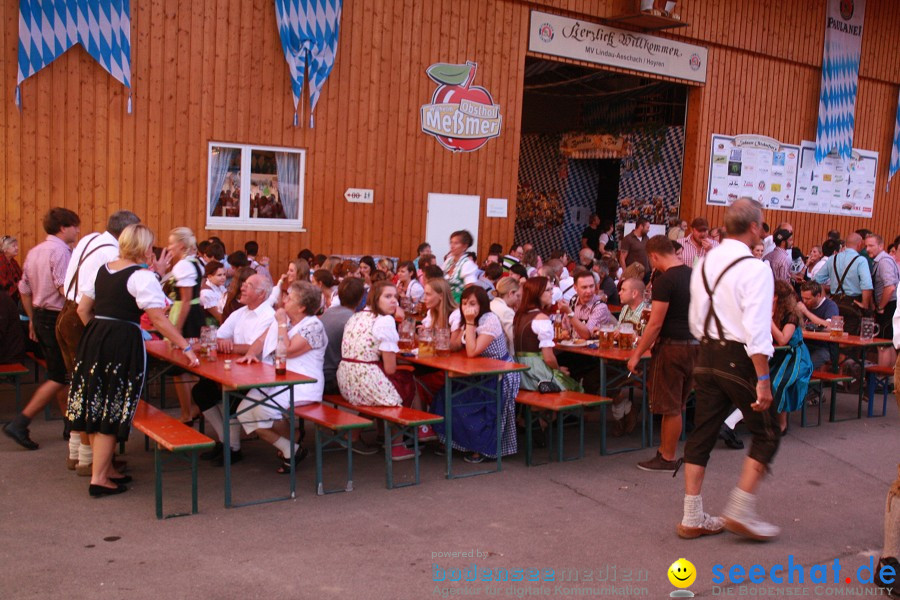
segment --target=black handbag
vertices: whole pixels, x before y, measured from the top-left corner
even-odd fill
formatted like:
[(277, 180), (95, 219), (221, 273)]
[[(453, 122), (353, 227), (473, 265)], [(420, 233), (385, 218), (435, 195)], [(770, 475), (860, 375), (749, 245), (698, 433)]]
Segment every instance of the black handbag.
[(562, 391), (559, 385), (553, 380), (548, 380), (539, 382), (538, 387), (539, 393), (543, 394), (558, 393)]

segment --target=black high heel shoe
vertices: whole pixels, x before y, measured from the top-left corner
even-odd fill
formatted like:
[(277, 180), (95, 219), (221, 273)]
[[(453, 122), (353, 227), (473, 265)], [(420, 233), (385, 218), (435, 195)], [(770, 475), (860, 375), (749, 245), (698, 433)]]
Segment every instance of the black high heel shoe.
[(116, 495), (124, 492), (128, 489), (125, 485), (117, 484), (117, 487), (113, 488), (109, 488), (101, 485), (90, 484), (89, 489), (89, 493), (91, 497), (99, 497), (107, 495)]

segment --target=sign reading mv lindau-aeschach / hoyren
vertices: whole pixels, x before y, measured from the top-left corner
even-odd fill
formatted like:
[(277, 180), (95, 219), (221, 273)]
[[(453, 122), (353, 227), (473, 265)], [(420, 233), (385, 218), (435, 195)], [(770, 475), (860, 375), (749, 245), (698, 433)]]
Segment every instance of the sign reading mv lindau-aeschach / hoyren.
[(529, 44), (531, 51), (693, 81), (705, 83), (707, 64), (707, 48), (665, 38), (628, 31), (538, 11), (532, 11)]
[(502, 120), (499, 105), (496, 105), (489, 91), (482, 87), (473, 85), (477, 70), (477, 63), (469, 61), (464, 64), (437, 63), (430, 66), (426, 71), (429, 78), (439, 85), (433, 93), (431, 103), (421, 106), (421, 131), (434, 136), (445, 148), (456, 152), (471, 152), (483, 146), (489, 139), (500, 135)]

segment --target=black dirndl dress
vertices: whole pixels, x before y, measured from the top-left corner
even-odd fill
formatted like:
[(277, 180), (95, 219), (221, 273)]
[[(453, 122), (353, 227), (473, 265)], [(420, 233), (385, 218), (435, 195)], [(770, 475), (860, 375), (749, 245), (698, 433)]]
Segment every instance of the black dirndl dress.
[(78, 347), (74, 372), (68, 398), (67, 416), (73, 431), (113, 435), (120, 441), (126, 441), (130, 433), (132, 420), (143, 388), (146, 369), (146, 354), (139, 323), (143, 311), (137, 306), (136, 299), (127, 291), (127, 283), (130, 276), (141, 267), (133, 265), (112, 274), (105, 265), (98, 272), (95, 287), (95, 316), (88, 324)]

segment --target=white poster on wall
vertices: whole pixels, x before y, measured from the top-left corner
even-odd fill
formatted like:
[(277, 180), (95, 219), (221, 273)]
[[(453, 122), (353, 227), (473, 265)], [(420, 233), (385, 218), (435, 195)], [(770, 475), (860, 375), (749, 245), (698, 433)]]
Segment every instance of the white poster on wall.
[(531, 15), (529, 50), (535, 52), (650, 73), (702, 83), (706, 82), (707, 60), (707, 48), (674, 40), (616, 28), (534, 10)]
[(797, 210), (809, 212), (871, 218), (873, 216), (878, 156), (878, 152), (856, 149), (852, 150), (851, 158), (845, 163), (836, 152), (829, 153), (817, 167), (815, 163), (815, 142), (803, 141), (801, 145), (801, 158), (797, 181)]
[(443, 265), (443, 258), (449, 251), (449, 238), (451, 233), (458, 230), (467, 230), (472, 234), (474, 241), (472, 250), (477, 249), (477, 243), (480, 215), (480, 196), (472, 195), (464, 195), (429, 193), (427, 203), (426, 232), (426, 241), (431, 245), (433, 254), (437, 257), (439, 267)]
[(800, 147), (782, 143), (777, 140), (763, 136), (751, 135), (727, 136), (713, 133), (710, 154), (710, 165), (707, 204), (713, 205), (728, 206), (741, 197), (749, 197), (758, 201), (766, 208), (782, 210), (795, 210), (796, 197), (795, 190), (800, 151)]

